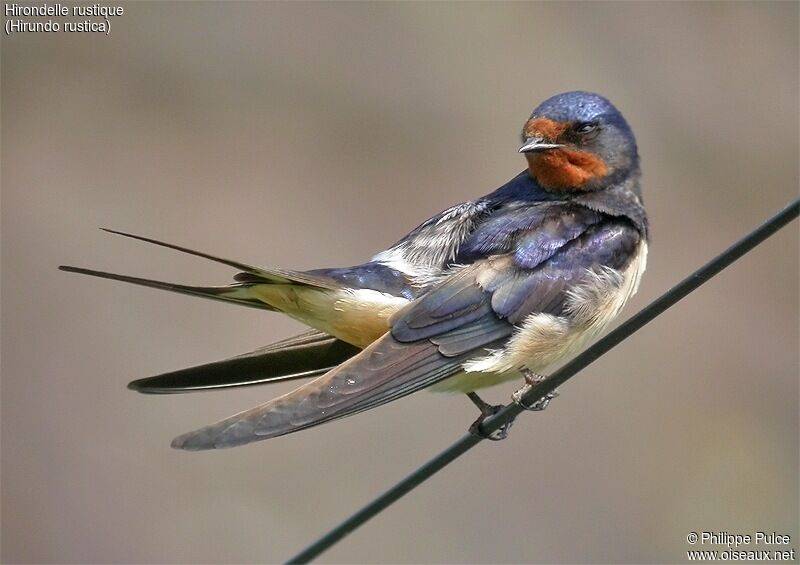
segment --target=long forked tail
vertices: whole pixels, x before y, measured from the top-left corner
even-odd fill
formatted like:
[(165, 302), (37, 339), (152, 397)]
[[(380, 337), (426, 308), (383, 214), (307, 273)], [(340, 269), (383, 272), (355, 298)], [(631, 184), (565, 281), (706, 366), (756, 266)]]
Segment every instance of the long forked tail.
[(274, 310), (272, 306), (247, 295), (247, 290), (251, 285), (246, 283), (242, 283), (223, 286), (195, 286), (172, 283), (83, 268), (70, 266), (58, 266), (62, 271), (75, 273), (125, 282), (142, 286), (170, 291), (183, 294), (228, 302), (261, 309)]
[(59, 270), (103, 278), (200, 297), (228, 302), (268, 310), (275, 310), (275, 308), (250, 294), (247, 290), (255, 284), (282, 284), (301, 285), (332, 289), (338, 288), (335, 282), (325, 277), (297, 271), (276, 268), (265, 269), (149, 238), (101, 227), (103, 231), (153, 244), (203, 258), (232, 267), (241, 271), (234, 279), (240, 282), (222, 286), (196, 286), (171, 283), (73, 266), (59, 266)]

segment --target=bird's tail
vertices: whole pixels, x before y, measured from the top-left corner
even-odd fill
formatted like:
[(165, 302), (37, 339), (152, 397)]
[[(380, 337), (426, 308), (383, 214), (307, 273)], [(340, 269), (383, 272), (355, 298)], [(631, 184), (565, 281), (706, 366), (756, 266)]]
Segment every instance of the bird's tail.
[(203, 258), (232, 267), (242, 271), (233, 278), (238, 282), (223, 286), (193, 286), (142, 278), (73, 266), (59, 266), (60, 270), (119, 281), (195, 296), (275, 311), (275, 308), (248, 290), (257, 285), (280, 285), (303, 286), (324, 289), (337, 289), (335, 282), (323, 276), (298, 271), (276, 268), (266, 269), (227, 259), (157, 240), (141, 236), (105, 228), (100, 228), (107, 232), (138, 240)]
[(269, 310), (275, 310), (272, 306), (249, 296), (248, 290), (252, 285), (248, 283), (243, 283), (221, 286), (198, 286), (186, 285), (107, 272), (72, 266), (59, 266), (59, 270), (102, 278), (120, 281), (147, 287), (165, 290), (188, 295), (195, 296)]

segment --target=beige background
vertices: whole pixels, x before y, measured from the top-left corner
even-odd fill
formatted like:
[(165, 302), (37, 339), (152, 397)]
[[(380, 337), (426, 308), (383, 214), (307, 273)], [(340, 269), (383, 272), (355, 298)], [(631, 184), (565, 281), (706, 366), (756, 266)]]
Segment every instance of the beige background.
[[(422, 393), (360, 416), (269, 442), (217, 453), (187, 454), (167, 447), (173, 435), (247, 408), (288, 387), (150, 398), (125, 390), (129, 380), (246, 351), (294, 332), (299, 326), (277, 315), (62, 273), (55, 266), (68, 263), (192, 283), (226, 282), (228, 269), (105, 234), (97, 226), (128, 230), (249, 262), (298, 268), (360, 263), (438, 210), (492, 190), (521, 170), (517, 133), (532, 108), (547, 96), (569, 89), (591, 89), (609, 96), (630, 120), (639, 140), (653, 237), (648, 274), (628, 316), (796, 196), (798, 185), (798, 3), (788, 3), (399, 4), (135, 3), (113, 25), (111, 36), (32, 34), (2, 38), (2, 561), (9, 562), (273, 562), (287, 558), (457, 438), (476, 415), (466, 398)], [(776, 532), (798, 536), (798, 231), (795, 223), (571, 381), (546, 413), (522, 417), (507, 442), (481, 445), (324, 555), (322, 562), (685, 562), (689, 531)], [(505, 402), (514, 384), (488, 395)]]

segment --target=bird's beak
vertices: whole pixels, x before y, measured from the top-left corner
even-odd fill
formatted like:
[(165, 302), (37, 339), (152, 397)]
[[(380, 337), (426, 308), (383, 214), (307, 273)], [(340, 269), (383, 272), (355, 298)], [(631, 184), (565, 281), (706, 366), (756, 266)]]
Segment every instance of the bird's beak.
[(520, 153), (524, 153), (542, 151), (563, 147), (563, 144), (548, 143), (543, 138), (533, 137), (525, 140), (519, 150)]

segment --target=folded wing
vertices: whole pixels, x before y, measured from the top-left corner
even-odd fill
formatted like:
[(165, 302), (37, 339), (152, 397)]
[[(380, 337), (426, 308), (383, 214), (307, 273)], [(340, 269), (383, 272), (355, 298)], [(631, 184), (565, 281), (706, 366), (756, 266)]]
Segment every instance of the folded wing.
[(142, 393), (157, 394), (178, 393), (272, 383), (321, 375), (358, 353), (360, 349), (319, 331), (313, 330), (236, 357), (132, 381), (127, 387)]
[(566, 306), (570, 290), (582, 282), (591, 270), (598, 267), (620, 268), (628, 262), (640, 238), (639, 231), (623, 220), (609, 219), (586, 227), (535, 266), (521, 265), (518, 250), (485, 258), (460, 268), (397, 314), (389, 332), (361, 352), (317, 379), (285, 395), (212, 425), (176, 438), (172, 447), (193, 450), (231, 447), (286, 434), (360, 412), (412, 393), (461, 372), (465, 362), (506, 344), (518, 324), (529, 315), (543, 312), (559, 316), (568, 314)]

